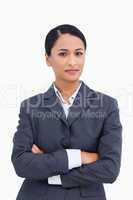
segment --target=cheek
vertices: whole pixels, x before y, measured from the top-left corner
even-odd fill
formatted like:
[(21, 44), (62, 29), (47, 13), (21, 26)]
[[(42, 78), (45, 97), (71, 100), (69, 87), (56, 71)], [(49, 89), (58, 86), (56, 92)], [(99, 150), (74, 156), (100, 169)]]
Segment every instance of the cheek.
[(53, 66), (58, 67), (62, 67), (64, 64), (65, 66), (66, 60), (59, 57), (55, 57), (57, 58), (53, 59)]
[(79, 67), (83, 67), (85, 62), (85, 60), (84, 59), (80, 59), (78, 62), (78, 64), (81, 66)]
[(57, 72), (58, 70), (61, 74), (62, 70), (63, 72), (66, 67), (67, 63), (65, 59), (61, 59), (59, 58), (55, 60), (57, 61), (53, 64), (56, 64), (54, 65), (56, 69)]
[(63, 62), (59, 62), (57, 61), (55, 62), (54, 62), (53, 66), (53, 70), (54, 70), (56, 74), (60, 74), (64, 73), (65, 65)]

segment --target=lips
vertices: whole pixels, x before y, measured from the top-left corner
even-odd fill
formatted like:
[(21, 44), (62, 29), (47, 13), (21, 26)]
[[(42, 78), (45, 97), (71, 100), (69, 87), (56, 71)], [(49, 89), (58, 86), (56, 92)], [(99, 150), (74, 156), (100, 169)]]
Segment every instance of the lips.
[(65, 72), (72, 72), (79, 71), (79, 69), (67, 69), (69, 70), (65, 70)]
[(81, 70), (78, 69), (68, 69), (64, 71), (70, 75), (74, 75)]

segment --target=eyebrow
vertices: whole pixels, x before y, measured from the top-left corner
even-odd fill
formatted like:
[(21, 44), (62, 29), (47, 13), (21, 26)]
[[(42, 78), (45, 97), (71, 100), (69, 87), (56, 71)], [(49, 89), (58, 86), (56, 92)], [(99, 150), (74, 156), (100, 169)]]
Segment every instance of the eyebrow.
[[(59, 51), (68, 51), (68, 49), (62, 49), (64, 48), (57, 50)], [(74, 49), (77, 51), (80, 50), (83, 50), (83, 48)]]

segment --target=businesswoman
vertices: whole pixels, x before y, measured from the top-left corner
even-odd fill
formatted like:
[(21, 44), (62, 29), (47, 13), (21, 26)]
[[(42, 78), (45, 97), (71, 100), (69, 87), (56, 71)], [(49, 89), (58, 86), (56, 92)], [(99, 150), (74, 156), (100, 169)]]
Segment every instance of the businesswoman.
[(18, 126), (13, 138), (13, 147), (11, 159), (17, 175), (24, 178), (24, 180), (16, 199), (19, 200), (94, 200), (106, 200), (106, 197), (103, 183), (113, 183), (119, 174), (121, 162), (122, 136), (122, 126), (120, 121), (118, 104), (116, 99), (112, 97), (92, 89), (88, 86), (80, 79), (84, 66), (87, 45), (86, 40), (82, 32), (75, 26), (67, 24), (63, 24), (56, 27), (49, 31), (46, 37), (45, 44), (45, 56), (47, 65), (53, 69), (55, 75), (55, 79), (47, 91), (23, 100), (20, 107), (19, 122)]

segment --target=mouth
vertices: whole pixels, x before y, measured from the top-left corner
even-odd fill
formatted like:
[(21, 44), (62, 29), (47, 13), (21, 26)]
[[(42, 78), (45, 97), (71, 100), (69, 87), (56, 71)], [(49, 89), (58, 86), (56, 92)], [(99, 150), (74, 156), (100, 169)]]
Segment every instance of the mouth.
[(69, 69), (64, 71), (70, 75), (75, 75), (76, 74), (81, 70), (77, 69)]

